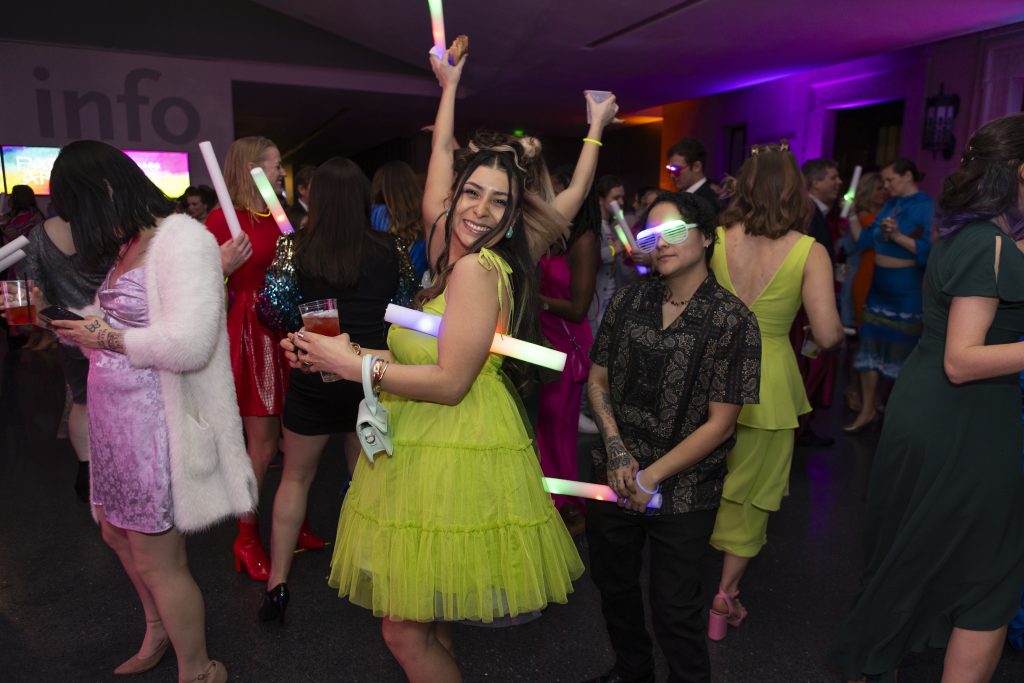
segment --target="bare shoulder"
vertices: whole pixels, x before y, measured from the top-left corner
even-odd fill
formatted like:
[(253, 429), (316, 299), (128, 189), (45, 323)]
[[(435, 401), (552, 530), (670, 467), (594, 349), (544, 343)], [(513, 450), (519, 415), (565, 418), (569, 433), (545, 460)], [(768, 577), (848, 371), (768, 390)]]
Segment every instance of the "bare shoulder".
[(471, 253), (461, 257), (456, 261), (449, 279), (449, 287), (456, 282), (468, 286), (492, 283), (496, 284), (498, 279), (498, 270), (485, 264), (477, 253)]

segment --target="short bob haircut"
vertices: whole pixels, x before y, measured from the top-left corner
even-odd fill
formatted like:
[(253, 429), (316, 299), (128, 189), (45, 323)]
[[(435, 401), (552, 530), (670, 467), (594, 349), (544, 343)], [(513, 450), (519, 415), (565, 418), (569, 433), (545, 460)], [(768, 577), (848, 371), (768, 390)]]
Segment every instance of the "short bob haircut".
[(679, 212), (683, 220), (689, 223), (695, 223), (702, 236), (710, 241), (709, 247), (705, 251), (705, 264), (710, 264), (716, 242), (717, 213), (715, 209), (707, 200), (688, 192), (675, 192), (661, 191), (640, 217), (639, 225), (646, 229), (650, 212), (658, 205), (666, 203), (674, 205)]
[(752, 147), (752, 156), (745, 161), (738, 174), (735, 187), (735, 194), (730, 205), (721, 215), (721, 224), (725, 226), (742, 223), (747, 234), (767, 237), (774, 239), (781, 237), (792, 229), (803, 231), (808, 224), (810, 213), (810, 202), (805, 189), (804, 178), (786, 141), (782, 140), (780, 144), (760, 145)]
[(994, 120), (977, 130), (971, 138), (964, 153), (960, 167), (945, 179), (943, 189), (938, 199), (940, 219), (939, 236), (944, 237), (954, 234), (971, 223), (988, 221), (1000, 216), (1006, 216), (1014, 240), (1024, 239), (1024, 220), (1019, 203), (1019, 187), (1024, 181), (1021, 170), (1024, 163), (1024, 112)]
[(126, 154), (105, 143), (92, 140), (80, 140), (64, 146), (53, 164), (50, 180), (52, 200), (61, 218), (70, 223), (75, 248), (82, 258), (84, 266), (91, 271), (103, 271), (113, 262), (122, 247), (143, 229), (154, 226), (162, 218), (174, 213), (175, 203), (158, 188)]

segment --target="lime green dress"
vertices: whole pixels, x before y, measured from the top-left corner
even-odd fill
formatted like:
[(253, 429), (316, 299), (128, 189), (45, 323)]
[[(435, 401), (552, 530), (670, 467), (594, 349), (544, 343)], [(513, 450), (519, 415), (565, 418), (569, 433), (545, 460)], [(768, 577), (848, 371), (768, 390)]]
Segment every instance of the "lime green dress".
[[(739, 557), (755, 557), (766, 542), (766, 530), (769, 513), (779, 509), (783, 497), (787, 494), (795, 431), (799, 416), (811, 411), (789, 334), (794, 319), (802, 304), (802, 289), (804, 268), (814, 240), (811, 236), (803, 236), (795, 243), (766, 287), (749, 307), (756, 317), (762, 335), (760, 402), (743, 406), (738, 417), (736, 444), (727, 456), (727, 470), (720, 507), (711, 541), (713, 547)], [(736, 291), (728, 270), (724, 228), (719, 227), (711, 267), (720, 284), (735, 295)]]
[[(385, 393), (380, 397), (389, 414), (394, 446), (393, 456), (379, 455), (373, 464), (361, 456), (342, 508), (328, 583), (356, 604), (396, 620), (431, 621), (473, 620), (486, 623), (542, 609), (550, 602), (564, 603), (584, 565), (550, 497), (544, 490), (537, 454), (501, 370), (503, 357), (491, 353), (463, 401), (453, 406), (413, 400)], [(437, 364), (437, 339), (410, 329), (392, 325), (387, 342), (398, 364)], [(494, 253), (484, 249), (477, 257), (483, 268), (499, 270), (498, 297), (509, 290), (509, 266)], [(425, 306), (423, 311), (444, 316), (446, 305), (443, 293)]]

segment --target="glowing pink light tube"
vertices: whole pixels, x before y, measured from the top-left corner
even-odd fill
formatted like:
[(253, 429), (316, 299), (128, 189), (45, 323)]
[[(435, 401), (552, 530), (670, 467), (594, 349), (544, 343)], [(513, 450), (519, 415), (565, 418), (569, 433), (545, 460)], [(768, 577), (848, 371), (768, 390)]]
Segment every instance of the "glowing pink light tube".
[[(543, 480), (544, 488), (548, 493), (578, 497), (607, 502), (618, 502), (618, 496), (609, 486), (556, 478), (546, 477)], [(650, 500), (647, 507), (651, 509), (660, 509), (662, 502), (662, 495), (658, 492)]]
[(232, 201), (211, 143), (207, 141), (199, 142), (199, 147), (215, 190), (218, 200), (228, 226), (232, 238), (237, 238), (242, 231)]
[(18, 263), (26, 257), (26, 253), (22, 249), (18, 249), (7, 256), (0, 259), (0, 271), (3, 271)]
[[(561, 372), (564, 368), (567, 354), (545, 347), (520, 340), (510, 336), (495, 333), (490, 349), (491, 353), (514, 358)], [(442, 317), (391, 304), (387, 307), (384, 320), (435, 337), (439, 334)]]
[(277, 224), (279, 229), (282, 234), (289, 234), (295, 232), (286, 214), (274, 189), (262, 168), (258, 167), (253, 167), (250, 172), (263, 199)]
[(444, 58), (447, 44), (445, 37), (443, 10), (442, 0), (428, 0), (428, 5), (431, 18), (432, 30), (434, 45), (431, 51), (439, 60)]

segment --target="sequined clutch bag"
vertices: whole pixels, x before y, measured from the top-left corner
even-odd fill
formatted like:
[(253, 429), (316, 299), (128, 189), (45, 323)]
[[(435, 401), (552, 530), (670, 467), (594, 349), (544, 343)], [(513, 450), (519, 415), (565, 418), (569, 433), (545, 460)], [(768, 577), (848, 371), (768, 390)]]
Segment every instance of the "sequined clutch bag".
[(256, 294), (255, 303), (255, 311), (258, 319), (265, 327), (282, 334), (298, 330), (303, 326), (298, 306), (302, 299), (293, 261), (294, 250), (293, 233), (283, 235), (277, 240), (274, 259), (268, 268), (262, 285)]

